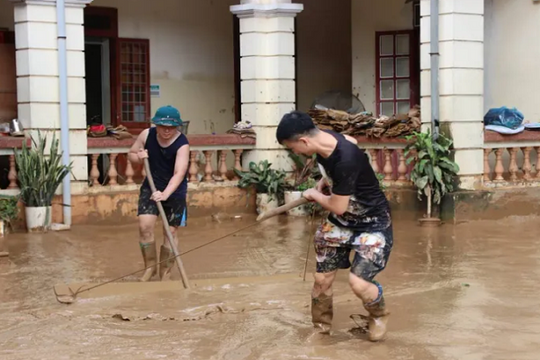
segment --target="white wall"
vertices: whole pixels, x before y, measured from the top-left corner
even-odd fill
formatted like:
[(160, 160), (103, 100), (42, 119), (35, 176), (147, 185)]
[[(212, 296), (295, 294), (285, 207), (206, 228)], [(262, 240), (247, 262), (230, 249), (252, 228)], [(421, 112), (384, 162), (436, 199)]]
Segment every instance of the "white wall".
[(352, 73), (353, 83), (352, 82), (353, 93), (358, 96), (368, 111), (376, 112), (376, 79), (375, 75), (376, 67), (376, 46), (375, 33), (379, 31), (388, 31), (409, 30), (413, 28), (413, 12), (412, 3), (406, 5), (404, 0), (352, 0), (352, 65), (353, 69)]
[(538, 105), (540, 96), (540, 4), (535, 4), (530, 0), (485, 0), (485, 112), (490, 108), (503, 106), (516, 107), (524, 113), (526, 119), (535, 122), (540, 122), (540, 109)]
[(298, 2), (304, 4), (304, 11), (297, 16), (297, 55), (298, 59), (297, 84), (298, 93), (297, 104), (298, 109), (304, 111), (308, 110), (315, 98), (322, 93), (331, 90), (341, 90), (347, 92), (351, 92), (352, 82), (351, 21), (351, 0), (303, 0)]
[[(191, 121), (189, 133), (225, 132), (234, 124), (234, 83), (233, 18), (228, 6), (240, 3), (240, 0), (159, 0), (152, 2), (152, 6), (145, 8), (148, 0), (94, 0), (91, 5), (118, 8), (120, 37), (150, 39), (151, 84), (161, 84), (161, 98), (151, 98), (152, 113), (162, 105), (173, 105), (178, 107), (184, 119)], [(351, 0), (299, 0), (306, 9), (299, 14), (297, 22), (298, 89), (297, 108), (307, 110), (316, 96), (325, 91), (338, 89), (348, 91), (352, 88), (351, 21)], [(13, 6), (8, 0), (0, 0), (0, 27), (13, 27)]]
[(94, 0), (91, 6), (117, 7), (119, 20), (119, 36), (127, 38), (141, 38), (150, 40), (151, 83), (161, 85), (161, 98), (152, 98), (152, 114), (159, 106), (170, 105), (178, 107), (184, 119), (190, 121), (189, 133), (209, 133), (213, 131), (220, 133), (227, 131), (234, 123), (233, 15), (229, 12), (229, 6), (239, 2), (232, 0), (159, 0), (150, 2), (146, 0)]

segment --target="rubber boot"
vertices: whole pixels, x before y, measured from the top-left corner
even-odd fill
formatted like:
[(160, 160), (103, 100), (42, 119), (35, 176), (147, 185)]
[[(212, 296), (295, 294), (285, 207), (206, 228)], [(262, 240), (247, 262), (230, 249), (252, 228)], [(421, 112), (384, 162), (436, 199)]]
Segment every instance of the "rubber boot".
[(368, 324), (369, 328), (369, 340), (373, 342), (381, 341), (385, 338), (387, 330), (387, 325), (390, 313), (386, 310), (385, 301), (381, 285), (375, 282), (374, 284), (379, 288), (379, 294), (378, 298), (374, 301), (368, 304), (364, 304), (364, 308), (368, 311), (369, 315), (369, 320)]
[[(160, 270), (159, 272), (161, 281), (166, 281), (170, 280), (172, 267), (174, 266), (175, 260), (173, 257), (173, 254), (171, 250), (162, 245), (160, 249)], [(162, 262), (163, 261), (167, 259), (169, 259), (168, 261)]]
[(325, 334), (329, 334), (331, 329), (331, 325), (333, 317), (333, 296), (329, 296), (324, 294), (320, 294), (317, 298), (312, 298), (312, 320), (314, 327), (320, 329), (320, 333)]
[(140, 281), (145, 282), (149, 281), (157, 272), (157, 252), (155, 243), (139, 243), (144, 261), (145, 266), (146, 270), (140, 280)]

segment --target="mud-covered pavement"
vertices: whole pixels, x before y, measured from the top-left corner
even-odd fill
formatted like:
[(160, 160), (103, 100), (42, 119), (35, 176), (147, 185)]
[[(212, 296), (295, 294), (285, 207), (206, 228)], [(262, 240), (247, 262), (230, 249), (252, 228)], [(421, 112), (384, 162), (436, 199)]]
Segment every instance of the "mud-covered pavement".
[[(271, 219), (261, 225), (184, 256), (184, 265), (195, 286), (190, 292), (182, 290), (179, 281), (162, 291), (128, 291), (118, 294), (87, 293), (70, 306), (56, 303), (52, 288), (57, 283), (95, 282), (109, 280), (143, 266), (139, 253), (136, 224), (103, 226), (77, 226), (72, 231), (42, 235), (11, 234), (8, 239), (10, 258), (0, 260), (0, 359), (230, 359), (472, 359), (537, 359), (540, 352), (540, 312), (538, 304), (540, 289), (540, 244), (538, 219), (526, 219), (470, 223), (424, 231), (411, 222), (395, 223), (395, 245), (388, 268), (377, 279), (385, 286), (387, 305), (392, 312), (387, 342), (376, 344), (369, 343), (348, 315), (363, 312), (361, 304), (348, 289), (346, 270), (341, 273), (335, 288), (334, 334), (330, 337), (314, 334), (311, 329), (309, 303), (314, 254), (311, 250), (308, 281), (302, 282), (308, 227), (304, 220)], [(227, 232), (248, 224), (253, 218), (245, 217), (239, 220), (218, 222), (198, 220), (182, 231), (181, 250), (186, 251)]]

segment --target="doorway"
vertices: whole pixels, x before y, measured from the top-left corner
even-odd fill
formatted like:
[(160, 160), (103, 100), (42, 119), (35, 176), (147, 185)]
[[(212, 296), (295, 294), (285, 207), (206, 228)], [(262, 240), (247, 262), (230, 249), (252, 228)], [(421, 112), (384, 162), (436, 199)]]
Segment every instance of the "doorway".
[(110, 53), (109, 40), (105, 38), (91, 38), (87, 37), (85, 41), (85, 67), (86, 109), (87, 125), (98, 124), (111, 125), (110, 83)]

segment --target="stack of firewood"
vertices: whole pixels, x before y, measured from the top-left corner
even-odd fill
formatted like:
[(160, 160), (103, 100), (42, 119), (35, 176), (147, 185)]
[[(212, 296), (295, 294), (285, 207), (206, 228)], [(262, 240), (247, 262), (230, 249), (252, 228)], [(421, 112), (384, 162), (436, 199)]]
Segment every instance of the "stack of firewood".
[(357, 114), (349, 114), (343, 111), (335, 110), (320, 110), (314, 109), (309, 111), (309, 114), (312, 118), (315, 124), (322, 130), (332, 130), (344, 134), (355, 136), (365, 135), (365, 136), (378, 138), (385, 137), (399, 137), (409, 135), (415, 131), (419, 131), (421, 124), (421, 112), (419, 106), (415, 106), (410, 110), (408, 114), (397, 115), (392, 117), (383, 116), (376, 118), (370, 113), (365, 112)]

